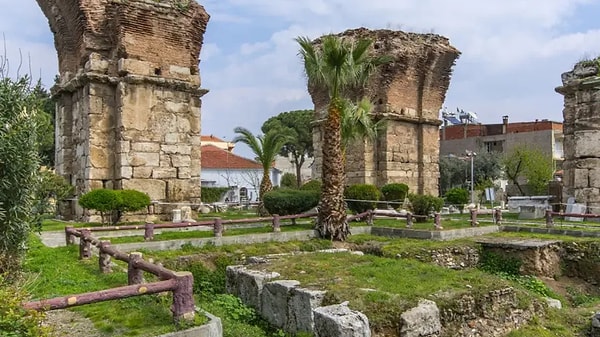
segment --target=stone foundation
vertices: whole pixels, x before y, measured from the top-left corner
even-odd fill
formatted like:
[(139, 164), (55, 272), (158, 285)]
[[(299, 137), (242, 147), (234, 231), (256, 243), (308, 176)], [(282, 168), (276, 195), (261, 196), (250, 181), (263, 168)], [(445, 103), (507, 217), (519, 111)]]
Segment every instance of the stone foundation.
[[(54, 34), (59, 60), (60, 80), (52, 90), (56, 99), (56, 171), (74, 185), (77, 197), (96, 188), (140, 190), (147, 193), (152, 200), (164, 202), (194, 203), (200, 201), (200, 97), (208, 91), (201, 89), (198, 65), (203, 36), (209, 17), (204, 8), (193, 1), (183, 7), (167, 1), (133, 0), (126, 1), (106, 0), (73, 1), (69, 0), (38, 0)], [(86, 220), (90, 214), (83, 214), (75, 200), (60, 209), (64, 219)], [(161, 213), (161, 209), (154, 208), (155, 212)]]

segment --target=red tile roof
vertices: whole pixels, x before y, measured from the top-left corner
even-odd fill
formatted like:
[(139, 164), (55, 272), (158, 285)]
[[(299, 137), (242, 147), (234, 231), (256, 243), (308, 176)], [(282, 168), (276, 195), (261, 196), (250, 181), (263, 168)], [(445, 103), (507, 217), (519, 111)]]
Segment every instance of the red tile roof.
[(201, 141), (206, 142), (206, 141), (213, 142), (226, 142), (222, 140), (221, 139), (216, 137), (212, 135), (201, 135)]
[(223, 169), (227, 168), (232, 169), (262, 169), (262, 165), (257, 162), (237, 155), (225, 150), (219, 148), (213, 145), (205, 145), (201, 147), (202, 154), (201, 165), (202, 169)]

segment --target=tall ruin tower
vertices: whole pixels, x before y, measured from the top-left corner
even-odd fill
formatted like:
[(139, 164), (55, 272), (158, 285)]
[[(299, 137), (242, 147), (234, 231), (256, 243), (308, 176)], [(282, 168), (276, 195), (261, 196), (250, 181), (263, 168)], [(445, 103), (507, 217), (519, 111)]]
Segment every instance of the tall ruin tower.
[[(386, 118), (385, 129), (380, 132), (376, 141), (355, 143), (346, 152), (347, 184), (367, 183), (380, 186), (389, 183), (406, 183), (413, 193), (438, 195), (439, 165), (439, 111), (445, 99), (451, 76), (452, 68), (461, 53), (450, 44), (447, 38), (433, 34), (418, 34), (387, 30), (370, 30), (361, 28), (342, 32), (339, 36), (350, 39), (366, 38), (373, 41), (371, 55), (386, 55), (392, 58), (392, 62), (379, 67), (368, 83), (366, 90), (363, 94), (375, 103), (373, 118), (377, 119)], [(315, 161), (313, 165), (313, 177), (319, 178), (321, 174), (322, 160), (322, 134), (320, 124), (324, 121), (328, 99), (327, 93), (321, 89), (309, 87), (316, 113), (316, 122), (313, 131), (313, 141), (315, 149)], [(356, 96), (355, 102), (362, 97)]]
[(562, 85), (555, 90), (564, 96), (564, 107), (563, 111), (564, 123), (564, 149), (565, 159), (563, 163), (564, 177), (563, 199), (566, 200), (570, 197), (574, 197), (577, 203), (587, 205), (589, 213), (600, 214), (600, 80), (600, 58), (593, 61), (582, 61), (575, 65), (573, 70), (562, 74)]
[[(167, 202), (199, 202), (200, 191), (200, 97), (208, 92), (200, 87), (199, 56), (209, 16), (202, 6), (191, 0), (36, 0), (48, 19), (55, 41), (59, 63), (60, 80), (52, 90), (56, 98), (56, 171), (75, 186), (77, 196), (96, 188), (135, 189), (148, 193), (152, 200)], [(62, 211), (66, 219), (80, 218), (82, 213), (74, 203)]]

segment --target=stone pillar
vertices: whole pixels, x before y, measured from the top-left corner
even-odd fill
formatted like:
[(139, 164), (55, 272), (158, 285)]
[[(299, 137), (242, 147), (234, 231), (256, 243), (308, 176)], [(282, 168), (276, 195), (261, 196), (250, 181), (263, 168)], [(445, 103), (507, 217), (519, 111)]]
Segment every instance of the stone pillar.
[[(438, 115), (450, 83), (452, 68), (460, 52), (450, 44), (447, 38), (433, 34), (418, 34), (387, 30), (370, 30), (361, 28), (346, 31), (338, 35), (352, 39), (367, 38), (373, 41), (372, 54), (390, 56), (393, 61), (377, 70), (370, 80), (364, 93), (374, 104), (373, 119), (386, 118), (386, 128), (380, 132), (376, 141), (372, 142), (359, 141), (346, 151), (347, 155), (347, 184), (368, 183), (381, 186), (387, 183), (406, 183), (413, 193), (438, 195), (439, 161), (439, 127), (441, 123)], [(313, 177), (318, 179), (321, 175), (322, 159), (322, 145), (321, 124), (325, 117), (328, 95), (321, 88), (308, 88), (317, 112), (313, 130), (313, 139), (315, 159), (313, 166)], [(363, 93), (352, 98), (357, 101)]]
[(595, 61), (582, 61), (575, 65), (573, 70), (562, 74), (562, 85), (555, 90), (564, 96), (564, 105), (563, 114), (564, 150), (565, 160), (563, 164), (564, 176), (563, 201), (573, 196), (577, 203), (587, 205), (589, 213), (600, 214), (600, 149), (598, 145), (600, 141), (600, 62), (597, 58)]
[[(193, 0), (184, 6), (163, 2), (140, 0), (119, 1), (99, 0), (74, 1), (70, 0), (37, 0), (53, 31), (59, 60), (60, 80), (52, 90), (57, 102), (56, 111), (56, 171), (76, 187), (77, 197), (95, 188), (134, 189), (148, 193), (152, 200), (167, 202), (198, 202), (200, 195), (200, 99), (207, 91), (201, 88), (198, 65), (203, 36), (209, 17), (204, 8)], [(68, 218), (81, 217), (81, 210), (63, 209), (64, 216)], [(156, 210), (163, 215), (170, 210)]]

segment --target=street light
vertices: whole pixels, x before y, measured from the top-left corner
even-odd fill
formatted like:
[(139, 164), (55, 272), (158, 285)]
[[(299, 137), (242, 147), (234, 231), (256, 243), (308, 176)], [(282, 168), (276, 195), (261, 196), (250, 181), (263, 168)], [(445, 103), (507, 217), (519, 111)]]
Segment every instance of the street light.
[(474, 204), (474, 158), (477, 154), (476, 153), (472, 151), (466, 150), (466, 154), (470, 159), (471, 178), (470, 187), (471, 200), (471, 204)]

